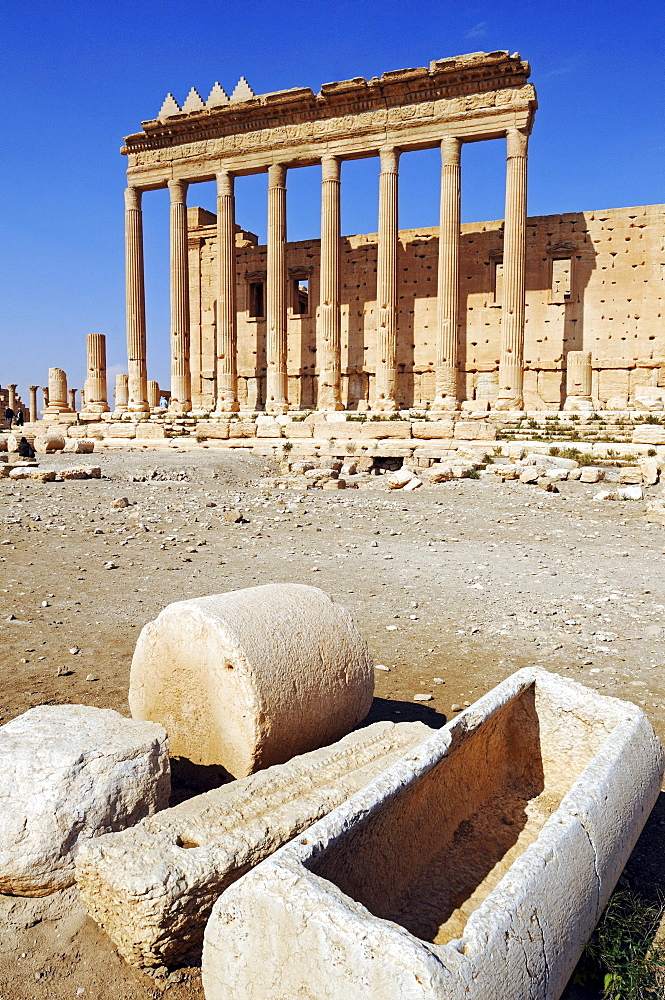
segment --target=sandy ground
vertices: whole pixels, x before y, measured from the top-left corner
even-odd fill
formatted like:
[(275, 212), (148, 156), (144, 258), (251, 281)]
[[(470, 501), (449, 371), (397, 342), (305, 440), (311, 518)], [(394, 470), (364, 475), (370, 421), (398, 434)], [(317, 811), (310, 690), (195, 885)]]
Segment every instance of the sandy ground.
[[(104, 479), (43, 484), (0, 481), (0, 610), (3, 683), (0, 692), (0, 724), (33, 706), (73, 702), (109, 707), (128, 715), (127, 690), (132, 652), (141, 627), (171, 601), (270, 582), (297, 581), (320, 586), (351, 610), (376, 659), (376, 697), (369, 719), (420, 720), (436, 727), (520, 666), (537, 664), (643, 706), (662, 739), (665, 733), (663, 528), (644, 519), (644, 503), (594, 502), (598, 487), (563, 482), (557, 495), (515, 483), (497, 485), (466, 479), (407, 494), (387, 491), (379, 476), (368, 488), (335, 492), (270, 491), (259, 486), (260, 476), (274, 472), (263, 458), (203, 449), (194, 453), (122, 453), (44, 458), (42, 468), (101, 463)], [(202, 998), (199, 970), (179, 970), (166, 979), (153, 979), (127, 967), (82, 910), (72, 889), (40, 901), (0, 896), (0, 1000), (83, 997), (87, 1000), (142, 1000), (167, 994), (173, 1000)], [(665, 872), (657, 848), (665, 821), (665, 807), (659, 802), (626, 875), (634, 883), (665, 891)], [(130, 501), (125, 509), (112, 506), (122, 496)], [(413, 702), (416, 694), (432, 695), (428, 702)]]

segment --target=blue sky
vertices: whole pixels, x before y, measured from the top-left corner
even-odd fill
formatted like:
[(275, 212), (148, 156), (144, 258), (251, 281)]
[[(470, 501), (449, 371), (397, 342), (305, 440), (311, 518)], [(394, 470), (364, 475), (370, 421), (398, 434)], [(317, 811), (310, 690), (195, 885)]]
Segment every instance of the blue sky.
[[(229, 93), (244, 74), (257, 94), (297, 86), (319, 87), (326, 82), (426, 64), (432, 59), (479, 50), (510, 49), (529, 59), (540, 105), (530, 146), (529, 213), (533, 215), (664, 202), (665, 8), (661, 2), (504, 2), (345, 0), (271, 0), (113, 0), (53, 0), (49, 3), (4, 1), (0, 18), (3, 141), (0, 231), (0, 383), (17, 382), (27, 398), (27, 383), (44, 384), (49, 366), (63, 365), (73, 386), (80, 388), (85, 375), (85, 333), (106, 332), (109, 368), (126, 371), (124, 327), (123, 197), (125, 160), (118, 152), (123, 136), (139, 130), (141, 121), (155, 117), (168, 90), (182, 103), (192, 85), (205, 97), (217, 79)], [(168, 386), (168, 205), (165, 191), (144, 195), (149, 376)], [(504, 148), (500, 141), (463, 147), (463, 220), (475, 222), (503, 215)], [(400, 227), (407, 228), (438, 223), (438, 162), (434, 150), (401, 157)], [(343, 165), (343, 232), (376, 231), (378, 163), (372, 159)], [(319, 235), (319, 175), (316, 167), (289, 172), (289, 239), (303, 239)], [(237, 181), (237, 221), (264, 238), (266, 178), (262, 175)], [(212, 184), (190, 187), (189, 203), (214, 208)]]

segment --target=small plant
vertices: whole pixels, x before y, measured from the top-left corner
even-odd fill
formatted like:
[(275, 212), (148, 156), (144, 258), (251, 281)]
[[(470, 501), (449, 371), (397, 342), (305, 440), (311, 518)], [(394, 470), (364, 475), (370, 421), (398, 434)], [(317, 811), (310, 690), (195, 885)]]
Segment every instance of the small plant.
[(655, 448), (649, 448), (647, 452), (647, 456), (650, 457), (655, 457), (657, 456), (657, 452)]
[(554, 457), (562, 455), (561, 454), (561, 449), (557, 446), (552, 446), (549, 448), (549, 452), (550, 456), (554, 456)]
[(346, 445), (347, 454), (352, 455), (356, 453), (357, 447), (357, 442), (351, 441)]
[(600, 987), (604, 1000), (662, 1000), (665, 988), (665, 948), (652, 942), (665, 910), (665, 902), (650, 903), (633, 891), (619, 889), (611, 898), (573, 976), (573, 984)]
[(287, 439), (282, 445), (282, 450), (284, 454), (288, 454), (293, 448), (293, 442)]
[(526, 426), (529, 428), (534, 429), (538, 429), (539, 425), (537, 421), (533, 418), (529, 418), (526, 422)]
[(644, 417), (644, 423), (654, 425), (661, 425), (661, 418), (653, 414), (649, 414)]
[(402, 415), (398, 412), (394, 412), (396, 413), (392, 413), (388, 419), (392, 421), (401, 421), (402, 419)]
[(358, 413), (351, 413), (347, 415), (347, 421), (358, 422), (365, 422), (367, 419), (367, 415), (363, 412)]
[(468, 474), (467, 478), (477, 480), (481, 478), (478, 470), (471, 470)]

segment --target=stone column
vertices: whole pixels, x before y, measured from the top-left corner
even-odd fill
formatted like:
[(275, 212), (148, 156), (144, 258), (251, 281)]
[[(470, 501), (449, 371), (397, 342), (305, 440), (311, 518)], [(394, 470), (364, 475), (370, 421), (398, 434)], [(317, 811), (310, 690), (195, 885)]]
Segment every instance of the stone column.
[(282, 164), (273, 164), (269, 169), (268, 206), (267, 276), (267, 369), (266, 410), (271, 413), (282, 413), (288, 411), (287, 350), (286, 220), (286, 167)]
[(434, 410), (453, 410), (459, 408), (457, 383), (458, 377), (459, 274), (460, 212), (460, 168), (461, 140), (455, 137), (445, 136), (441, 143), (442, 160), (438, 265), (436, 375)]
[(74, 414), (76, 411), (76, 394), (77, 390), (75, 388), (71, 388), (68, 390), (69, 408)]
[(49, 368), (48, 404), (45, 411), (50, 415), (54, 415), (63, 412), (69, 412), (70, 409), (68, 401), (67, 380), (65, 371), (59, 368)]
[(498, 410), (521, 409), (523, 405), (523, 351), (525, 318), (526, 224), (527, 202), (527, 157), (528, 135), (519, 129), (509, 129), (506, 134), (507, 144), (506, 198), (505, 213), (503, 269), (503, 292), (499, 378), (499, 390), (495, 406)]
[(43, 401), (43, 413), (49, 405), (49, 390), (48, 386), (42, 387)]
[(29, 386), (30, 402), (30, 410), (29, 421), (33, 422), (38, 420), (37, 391), (39, 386), (33, 386)]
[(218, 274), (216, 386), (215, 412), (235, 412), (239, 411), (237, 377), (237, 319), (236, 296), (235, 214), (234, 177), (228, 170), (217, 173), (217, 252)]
[(341, 335), (340, 292), (340, 160), (337, 156), (327, 155), (322, 158), (321, 244), (320, 263), (320, 298), (317, 346), (319, 374), (317, 408), (323, 410), (342, 410), (341, 393)]
[(8, 407), (16, 413), (16, 394), (17, 384), (8, 384)]
[(128, 410), (138, 414), (148, 412), (147, 389), (146, 341), (144, 271), (141, 191), (134, 187), (128, 187), (125, 191), (126, 291), (127, 339), (129, 373), (128, 380)]
[(592, 357), (590, 351), (569, 351), (566, 357), (567, 370), (566, 387), (566, 399), (564, 403), (564, 410), (593, 410), (592, 391)]
[(397, 323), (397, 255), (398, 233), (398, 173), (399, 151), (391, 147), (380, 149), (379, 211), (377, 277), (377, 343), (374, 410), (396, 411), (396, 386), (397, 380), (396, 357)]
[(106, 343), (104, 334), (88, 334), (86, 339), (87, 355), (87, 376), (84, 386), (84, 397), (85, 401), (82, 407), (82, 412), (93, 414), (98, 414), (109, 411), (107, 396), (106, 361)]
[[(127, 412), (129, 399), (129, 376), (126, 374), (116, 374), (116, 378), (114, 398), (114, 412), (117, 414)], [(147, 393), (147, 381), (146, 383), (146, 395)]]
[(148, 399), (151, 410), (159, 410), (161, 397), (159, 383), (154, 380), (148, 380), (147, 386), (148, 388)]
[(190, 339), (188, 253), (187, 236), (187, 207), (186, 203), (187, 183), (179, 180), (168, 181), (170, 196), (170, 293), (171, 315), (171, 401), (170, 406), (173, 411), (183, 413), (191, 411)]

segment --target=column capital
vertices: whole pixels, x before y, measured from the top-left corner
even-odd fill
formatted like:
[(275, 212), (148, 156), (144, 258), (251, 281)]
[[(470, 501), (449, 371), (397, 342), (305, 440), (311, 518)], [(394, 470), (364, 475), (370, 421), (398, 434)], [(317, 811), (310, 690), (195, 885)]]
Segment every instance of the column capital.
[(322, 181), (335, 181), (339, 182), (340, 178), (340, 172), (341, 162), (338, 156), (331, 154), (326, 154), (321, 158), (322, 176)]
[(460, 163), (461, 153), (461, 139), (455, 136), (447, 135), (441, 139), (441, 153), (443, 165), (456, 165)]
[(523, 130), (512, 128), (506, 131), (506, 154), (508, 158), (516, 156), (527, 156), (529, 134)]
[(176, 179), (168, 180), (168, 187), (170, 195), (171, 204), (185, 204), (188, 187), (188, 182)]
[(11, 389), (16, 390), (18, 383), (8, 383), (8, 388)]
[(219, 170), (216, 174), (217, 192), (217, 196), (234, 196), (234, 187), (235, 175), (228, 170)]
[(31, 385), (29, 386), (28, 387), (30, 392), (34, 392), (38, 390), (38, 388), (40, 387)]
[(386, 146), (379, 150), (381, 173), (392, 173), (396, 174), (398, 170), (400, 152), (396, 147)]
[(139, 187), (128, 186), (125, 190), (124, 194), (125, 200), (125, 208), (128, 210), (134, 209), (135, 210), (141, 210), (142, 196), (142, 191)]
[(285, 187), (286, 183), (286, 174), (287, 168), (285, 164), (277, 163), (269, 166), (268, 170), (269, 182), (269, 187), (275, 188), (278, 187)]

